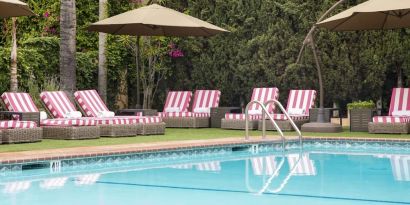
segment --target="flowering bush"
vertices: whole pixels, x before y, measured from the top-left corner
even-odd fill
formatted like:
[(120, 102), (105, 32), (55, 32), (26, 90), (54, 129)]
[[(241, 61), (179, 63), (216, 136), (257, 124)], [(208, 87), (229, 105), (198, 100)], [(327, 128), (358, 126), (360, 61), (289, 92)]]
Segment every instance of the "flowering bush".
[(176, 44), (170, 44), (169, 47), (171, 50), (169, 52), (169, 56), (172, 58), (177, 58), (184, 57), (184, 54), (181, 49), (178, 48), (174, 45)]

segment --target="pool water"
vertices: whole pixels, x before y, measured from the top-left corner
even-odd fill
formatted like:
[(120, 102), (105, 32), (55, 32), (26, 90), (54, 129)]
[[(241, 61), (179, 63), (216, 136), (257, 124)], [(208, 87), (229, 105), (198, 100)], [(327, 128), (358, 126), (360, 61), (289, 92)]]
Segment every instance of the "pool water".
[[(256, 151), (245, 149), (220, 149), (203, 152), (192, 152), (195, 154), (167, 154), (162, 158), (155, 155), (136, 160), (132, 158), (85, 161), (71, 161), (69, 165), (63, 163), (62, 167), (51, 167), (0, 172), (0, 205), (18, 205), (27, 204), (34, 205), (55, 204), (120, 205), (124, 204), (161, 205), (166, 204), (185, 205), (233, 204), (237, 205), (252, 204), (320, 205), (347, 204), (410, 204), (410, 157), (407, 145), (398, 147), (394, 145), (386, 149), (378, 149), (374, 145), (358, 146), (340, 146), (312, 143), (302, 149), (290, 149), (285, 152), (274, 149)], [(376, 146), (384, 147), (382, 143)]]

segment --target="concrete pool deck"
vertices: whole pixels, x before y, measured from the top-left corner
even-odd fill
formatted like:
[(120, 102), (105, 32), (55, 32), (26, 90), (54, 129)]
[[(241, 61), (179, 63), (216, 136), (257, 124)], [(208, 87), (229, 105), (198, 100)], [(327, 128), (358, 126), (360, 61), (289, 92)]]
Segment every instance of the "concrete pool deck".
[[(245, 140), (242, 138), (222, 138), (218, 139), (196, 140), (173, 141), (163, 142), (142, 143), (132, 144), (113, 145), (80, 147), (56, 149), (38, 150), (32, 151), (10, 152), (0, 153), (0, 164), (7, 164), (24, 163), (40, 161), (58, 160), (67, 159), (89, 157), (137, 153), (163, 151), (181, 149), (199, 148), (221, 146), (240, 145), (266, 143), (276, 143), (281, 141), (278, 136), (274, 137), (270, 136), (267, 139), (253, 138), (249, 140)], [(304, 137), (304, 140), (343, 140), (366, 141), (410, 142), (410, 139), (378, 138), (340, 137)], [(287, 140), (297, 140), (297, 137), (287, 137)]]

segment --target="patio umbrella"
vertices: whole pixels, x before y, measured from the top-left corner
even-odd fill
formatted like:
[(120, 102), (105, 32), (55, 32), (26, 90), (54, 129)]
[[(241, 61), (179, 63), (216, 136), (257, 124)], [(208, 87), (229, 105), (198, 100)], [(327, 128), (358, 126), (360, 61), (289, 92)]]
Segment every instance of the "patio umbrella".
[(35, 15), (29, 8), (26, 3), (16, 0), (0, 0), (0, 18), (14, 17), (21, 16), (28, 16)]
[(111, 17), (92, 24), (88, 28), (89, 31), (95, 31), (112, 34), (124, 35), (147, 36), (176, 36), (180, 37), (187, 36), (211, 36), (223, 32), (227, 32), (229, 31), (193, 17), (165, 7), (155, 4), (154, 4), (136, 9)]
[(353, 7), (320, 22), (316, 24), (319, 27), (323, 27), (333, 31), (341, 31), (364, 30), (373, 30), (392, 29), (410, 27), (410, 0), (370, 0)]

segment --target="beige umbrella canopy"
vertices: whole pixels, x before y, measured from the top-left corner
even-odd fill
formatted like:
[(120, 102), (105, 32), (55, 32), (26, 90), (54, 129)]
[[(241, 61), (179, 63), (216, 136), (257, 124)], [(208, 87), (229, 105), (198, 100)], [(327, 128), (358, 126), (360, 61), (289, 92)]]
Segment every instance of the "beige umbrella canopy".
[(16, 0), (0, 0), (0, 18), (14, 17), (21, 16), (28, 16), (35, 15), (29, 8), (26, 3)]
[(143, 7), (126, 12), (100, 21), (92, 24), (88, 28), (89, 31), (94, 31), (122, 35), (149, 36), (211, 36), (223, 32), (229, 32), (226, 30), (218, 27), (206, 22), (193, 17), (165, 7), (155, 4)]
[(336, 15), (322, 21), (316, 24), (319, 27), (324, 27), (332, 31), (340, 31), (363, 30), (371, 30), (392, 29), (410, 27), (410, 0), (370, 0), (363, 3), (342, 12)]

